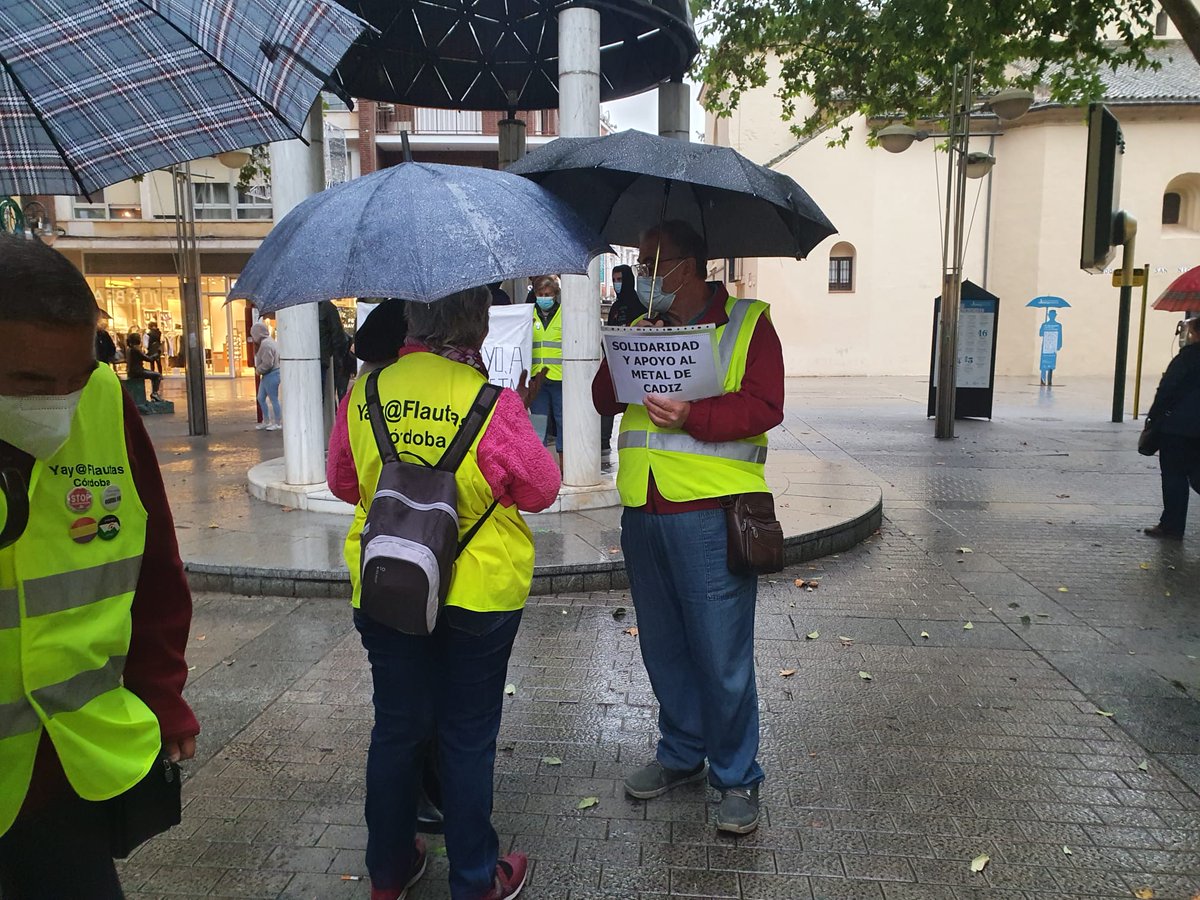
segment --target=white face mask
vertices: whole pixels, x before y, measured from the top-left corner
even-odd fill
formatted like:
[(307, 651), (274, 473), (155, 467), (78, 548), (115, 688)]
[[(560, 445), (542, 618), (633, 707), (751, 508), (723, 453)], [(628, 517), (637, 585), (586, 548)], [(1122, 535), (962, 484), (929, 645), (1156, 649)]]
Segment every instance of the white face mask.
[(664, 312), (670, 309), (675, 299), (677, 291), (665, 292), (662, 288), (664, 277), (669, 276), (684, 263), (683, 259), (664, 274), (654, 277), (638, 275), (636, 279), (635, 289), (643, 306), (647, 307), (650, 312)]
[(0, 396), (0, 439), (43, 461), (52, 457), (66, 442), (70, 435), (73, 417), (82, 393), (81, 389), (65, 395)]

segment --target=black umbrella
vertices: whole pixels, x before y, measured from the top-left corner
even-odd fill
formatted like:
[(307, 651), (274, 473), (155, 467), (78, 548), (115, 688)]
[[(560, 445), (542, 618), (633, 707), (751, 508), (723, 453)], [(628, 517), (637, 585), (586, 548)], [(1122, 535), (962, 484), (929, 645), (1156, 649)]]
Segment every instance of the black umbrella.
[(350, 48), (334, 75), (331, 86), (349, 96), (436, 108), (513, 111), (558, 107), (558, 14), (564, 8), (582, 4), (599, 10), (601, 19), (600, 92), (602, 102), (628, 96), (685, 73), (698, 49), (687, 0), (482, 0), (337, 0), (379, 31), (364, 34)]
[(711, 257), (804, 257), (836, 229), (808, 194), (790, 177), (752, 162), (731, 148), (690, 143), (631, 130), (597, 138), (559, 138), (508, 166), (508, 171), (530, 178), (559, 196), (609, 243), (636, 247), (641, 232), (665, 219), (687, 221), (704, 237)]

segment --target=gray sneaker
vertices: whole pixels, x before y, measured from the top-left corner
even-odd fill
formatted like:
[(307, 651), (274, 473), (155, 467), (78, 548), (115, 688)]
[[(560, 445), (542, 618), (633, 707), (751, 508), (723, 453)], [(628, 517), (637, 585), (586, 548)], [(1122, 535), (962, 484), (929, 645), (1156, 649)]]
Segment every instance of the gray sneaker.
[(737, 834), (746, 834), (755, 830), (758, 826), (760, 814), (759, 793), (758, 785), (748, 788), (736, 788), (723, 791), (717, 815), (716, 830)]
[(692, 770), (677, 770), (666, 768), (656, 760), (632, 773), (624, 780), (625, 792), (636, 799), (648, 799), (660, 796), (678, 786), (702, 780), (707, 774), (707, 763), (703, 762)]

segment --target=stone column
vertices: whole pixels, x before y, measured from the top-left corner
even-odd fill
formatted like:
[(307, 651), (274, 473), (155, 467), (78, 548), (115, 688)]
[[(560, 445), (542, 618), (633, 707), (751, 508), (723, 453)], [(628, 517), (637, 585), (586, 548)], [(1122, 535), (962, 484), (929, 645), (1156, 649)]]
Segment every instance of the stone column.
[(498, 122), (499, 168), (502, 170), (512, 163), (522, 158), (526, 153), (526, 123), (513, 115)]
[(664, 82), (658, 86), (658, 116), (660, 136), (690, 142), (690, 85), (680, 81)]
[[(601, 349), (600, 326), (599, 261), (594, 260), (587, 276), (563, 276), (562, 281), (563, 332), (564, 486), (586, 488), (600, 484), (599, 417), (591, 402), (591, 383), (598, 368)], [(599, 135), (600, 39), (600, 15), (597, 10), (573, 6), (558, 13), (559, 53), (560, 134), (564, 137), (590, 137)]]
[[(285, 480), (288, 485), (312, 485), (325, 482), (325, 435), (321, 388), (319, 331), (316, 303), (305, 303), (280, 310), (276, 316), (280, 352)], [(271, 148), (272, 194), (273, 217), (276, 224), (305, 198), (324, 190), (323, 117), (320, 99), (314, 105), (303, 131), (309, 146), (298, 140), (272, 143)]]

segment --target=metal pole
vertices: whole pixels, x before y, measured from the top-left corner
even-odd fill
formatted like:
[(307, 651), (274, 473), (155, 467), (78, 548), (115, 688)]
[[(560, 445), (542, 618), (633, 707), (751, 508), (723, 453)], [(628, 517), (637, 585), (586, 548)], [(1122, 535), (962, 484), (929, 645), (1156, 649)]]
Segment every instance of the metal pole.
[(1112, 414), (1111, 422), (1118, 423), (1123, 421), (1127, 366), (1128, 344), (1131, 313), (1131, 302), (1134, 258), (1134, 236), (1128, 235), (1123, 246), (1122, 269), (1122, 283), (1120, 287), (1119, 312), (1117, 336)]
[(1136, 421), (1139, 416), (1140, 390), (1142, 375), (1146, 314), (1147, 310), (1149, 265), (1145, 264), (1143, 271), (1142, 299), (1141, 304), (1137, 353), (1135, 369), (1135, 380), (1133, 406), (1133, 417)]
[[(981, 284), (984, 290), (988, 289), (989, 266), (990, 260), (990, 232), (992, 205), (992, 198), (994, 169), (989, 169), (987, 176), (987, 190), (985, 204), (985, 216), (983, 242), (982, 277)], [(994, 158), (995, 148), (995, 134), (989, 136), (989, 145), (988, 154)]]
[(968, 151), (970, 132), (971, 83), (973, 76), (973, 62), (968, 62), (965, 77), (960, 81), (961, 67), (956, 66), (952, 97), (947, 184), (947, 230), (943, 237), (943, 283), (939, 330), (938, 384), (936, 394), (936, 416), (935, 437), (942, 439), (954, 438), (958, 316), (961, 299), (961, 281), (966, 183), (965, 157)]
[(185, 379), (188, 414), (189, 435), (208, 435), (208, 427), (205, 382), (205, 365), (200, 288), (200, 263), (195, 228), (195, 210), (190, 163), (172, 167), (172, 176), (175, 192), (176, 232), (178, 251), (178, 264), (185, 336)]

